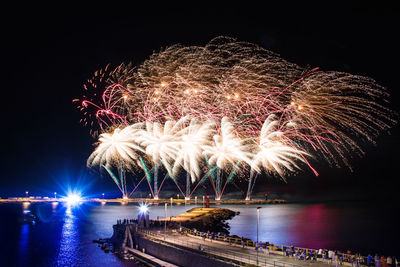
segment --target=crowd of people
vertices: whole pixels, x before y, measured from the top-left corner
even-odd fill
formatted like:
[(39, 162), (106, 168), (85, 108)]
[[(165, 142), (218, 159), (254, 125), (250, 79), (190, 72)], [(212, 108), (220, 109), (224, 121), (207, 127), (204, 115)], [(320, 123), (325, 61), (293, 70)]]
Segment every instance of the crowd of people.
[[(309, 261), (316, 261), (318, 260), (337, 266), (346, 264), (355, 267), (367, 266), (370, 267), (399, 267), (398, 258), (389, 256), (388, 257), (375, 255), (376, 256), (369, 255), (366, 257), (359, 254), (352, 254), (351, 251), (343, 252), (325, 249), (309, 249), (299, 248), (292, 246), (283, 246), (278, 249), (282, 250), (284, 256), (292, 258), (296, 260)], [(233, 239), (225, 234), (223, 235), (219, 233), (197, 231), (196, 229), (192, 230), (179, 226), (179, 232), (183, 234), (193, 233), (200, 236), (204, 239), (217, 240), (233, 243)], [(240, 240), (240, 245), (244, 248), (249, 245), (248, 240), (256, 250), (262, 251), (264, 254), (269, 255), (271, 249), (276, 250), (278, 248), (268, 242), (254, 242), (248, 239), (242, 237)], [(117, 220), (117, 224), (126, 224), (137, 223), (137, 220), (131, 219)], [(154, 221), (152, 219), (150, 225), (158, 227), (163, 224), (159, 221)], [(199, 249), (201, 250), (205, 249), (200, 246)], [(236, 245), (237, 241), (235, 241)]]
[(311, 261), (317, 261), (318, 259), (322, 261), (336, 266), (340, 265), (344, 265), (344, 263), (347, 263), (353, 267), (367, 266), (372, 267), (398, 267), (399, 262), (396, 257), (387, 256), (389, 257), (375, 255), (373, 258), (370, 254), (366, 257), (359, 254), (351, 254), (351, 251), (347, 251), (346, 253), (333, 250), (323, 249), (306, 249), (296, 248), (293, 246), (283, 246), (282, 251), (284, 256), (291, 257), (296, 260)]
[[(374, 257), (370, 255), (366, 257), (359, 254), (351, 254), (351, 251), (343, 252), (325, 249), (309, 249), (299, 248), (292, 246), (283, 246), (278, 249), (282, 250), (284, 256), (291, 257), (296, 260), (309, 261), (317, 261), (317, 260), (337, 266), (346, 264), (355, 267), (367, 266), (370, 267), (398, 267), (399, 263), (396, 257), (387, 256), (389, 257), (375, 255)], [(232, 239), (225, 234), (223, 235), (210, 232), (198, 232), (194, 228), (193, 234), (199, 234), (203, 239), (218, 240), (222, 240), (226, 242), (232, 243)], [(255, 242), (251, 241), (251, 245), (257, 250), (261, 250), (264, 254), (269, 255), (271, 248), (275, 246), (267, 242)], [(241, 246), (244, 248), (248, 245), (248, 240), (242, 237), (240, 241)], [(186, 233), (185, 229), (179, 229)]]

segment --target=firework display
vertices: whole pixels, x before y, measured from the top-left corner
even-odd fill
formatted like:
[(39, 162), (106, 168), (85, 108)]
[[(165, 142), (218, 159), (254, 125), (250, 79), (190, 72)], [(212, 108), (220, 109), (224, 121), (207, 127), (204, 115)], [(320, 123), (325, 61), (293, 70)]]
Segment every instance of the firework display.
[[(203, 47), (174, 45), (154, 54), (140, 65), (134, 68), (131, 64), (122, 64), (113, 70), (108, 66), (94, 75), (84, 86), (85, 92), (82, 98), (74, 100), (84, 115), (82, 122), (89, 126), (93, 135), (100, 134), (99, 145), (88, 161), (88, 165), (123, 166), (130, 168), (152, 169), (154, 176), (154, 196), (158, 196), (158, 170), (162, 165), (172, 179), (177, 179), (180, 169), (186, 172), (186, 196), (190, 196), (190, 185), (202, 180), (202, 175), (209, 177), (219, 199), (226, 185), (222, 182), (224, 174), (229, 174), (226, 183), (237, 173), (248, 173), (250, 177), (248, 195), (254, 185), (256, 174), (264, 171), (276, 173), (284, 179), (286, 173), (302, 168), (298, 164), (307, 166), (316, 173), (306, 158), (325, 158), (329, 163), (339, 166), (344, 164), (350, 167), (349, 160), (353, 155), (363, 155), (362, 142), (373, 142), (379, 133), (390, 128), (395, 122), (387, 105), (389, 94), (371, 78), (333, 71), (325, 72), (318, 69), (306, 69), (285, 60), (276, 54), (256, 45), (225, 37), (217, 37)], [(144, 166), (145, 162), (154, 166), (150, 168)], [(122, 140), (115, 140), (122, 134)]]

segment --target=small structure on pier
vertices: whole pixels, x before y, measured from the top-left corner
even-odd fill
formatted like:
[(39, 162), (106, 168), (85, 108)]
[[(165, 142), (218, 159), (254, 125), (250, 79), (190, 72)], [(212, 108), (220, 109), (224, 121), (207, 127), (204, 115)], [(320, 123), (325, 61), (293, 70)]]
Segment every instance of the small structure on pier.
[(149, 214), (147, 210), (147, 209), (143, 211), (141, 210), (138, 215), (138, 227), (143, 228), (149, 228), (150, 226)]

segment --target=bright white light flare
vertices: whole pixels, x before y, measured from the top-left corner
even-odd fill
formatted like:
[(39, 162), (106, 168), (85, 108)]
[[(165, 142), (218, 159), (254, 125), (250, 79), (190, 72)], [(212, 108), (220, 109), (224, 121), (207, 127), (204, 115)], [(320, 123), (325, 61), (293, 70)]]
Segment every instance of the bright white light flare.
[(139, 206), (139, 213), (144, 214), (146, 214), (148, 211), (148, 206), (145, 204), (143, 204)]
[(79, 204), (82, 200), (81, 196), (77, 193), (70, 193), (72, 194), (68, 194), (64, 199), (69, 206), (75, 206)]

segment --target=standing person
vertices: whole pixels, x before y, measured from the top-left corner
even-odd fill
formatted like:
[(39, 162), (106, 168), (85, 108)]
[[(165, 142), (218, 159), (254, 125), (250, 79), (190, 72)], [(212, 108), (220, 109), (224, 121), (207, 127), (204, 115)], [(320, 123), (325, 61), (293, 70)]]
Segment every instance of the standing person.
[(340, 265), (343, 265), (345, 261), (345, 254), (343, 253), (341, 253), (340, 260)]
[(368, 253), (367, 260), (367, 265), (368, 267), (371, 266), (372, 260), (372, 256), (369, 254)]
[(380, 267), (380, 260), (378, 255), (376, 253), (375, 258), (375, 267)]
[(355, 263), (355, 256), (353, 255), (350, 256), (351, 266), (354, 267)]
[(393, 262), (392, 257), (388, 256), (387, 259), (387, 265), (390, 267), (392, 267)]
[(318, 251), (318, 257), (317, 255), (318, 258), (322, 258), (322, 250), (321, 247)]
[(299, 258), (299, 251), (297, 248), (295, 254), (295, 259), (298, 260)]
[(335, 267), (338, 267), (338, 255), (335, 253), (333, 257), (334, 257), (334, 263)]
[(269, 248), (270, 247), (266, 246), (264, 252), (268, 257), (269, 255)]
[(380, 264), (381, 267), (384, 267), (384, 263), (385, 259), (383, 255), (382, 255), (379, 260)]
[(382, 255), (381, 260), (383, 259), (382, 266), (383, 267), (388, 267), (386, 257), (383, 256)]
[(333, 261), (333, 257), (335, 255), (332, 253), (335, 253), (331, 250), (329, 250), (328, 253), (328, 257), (330, 261), (331, 265)]

